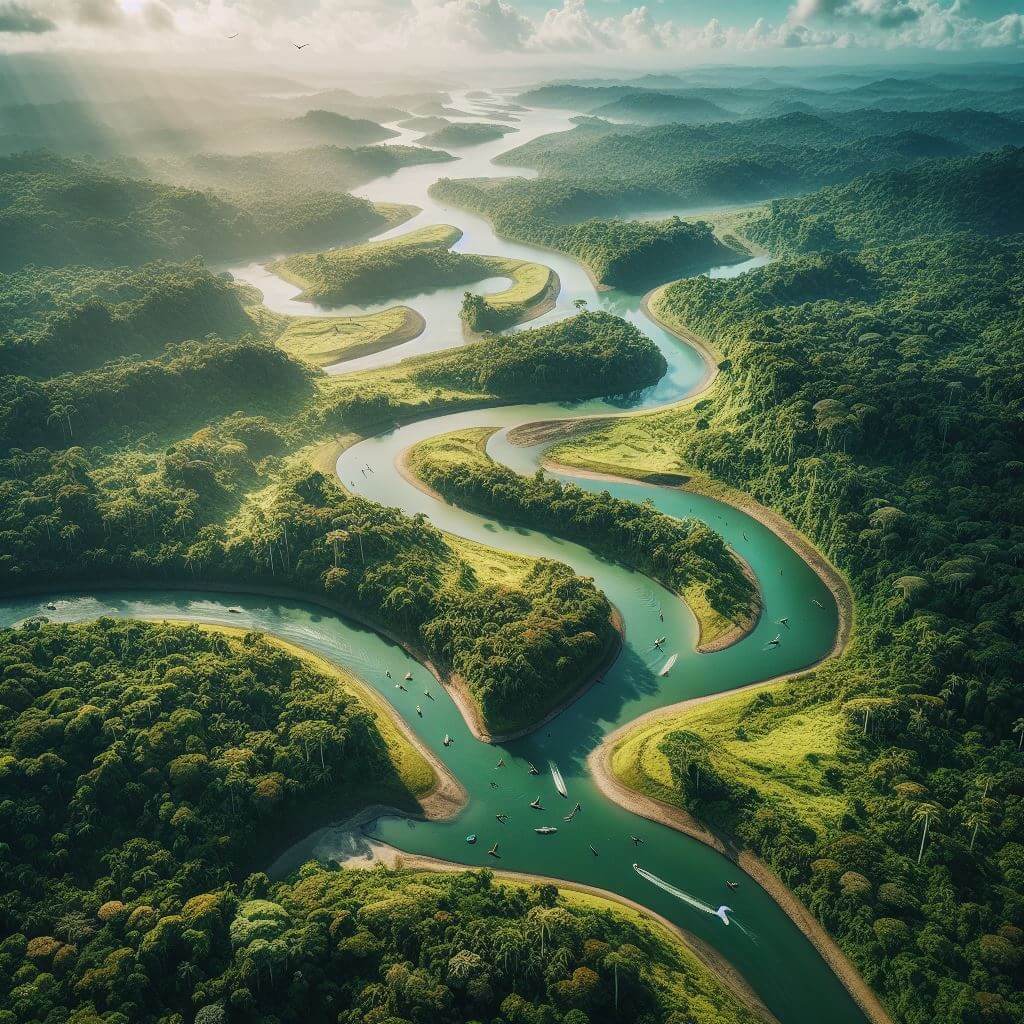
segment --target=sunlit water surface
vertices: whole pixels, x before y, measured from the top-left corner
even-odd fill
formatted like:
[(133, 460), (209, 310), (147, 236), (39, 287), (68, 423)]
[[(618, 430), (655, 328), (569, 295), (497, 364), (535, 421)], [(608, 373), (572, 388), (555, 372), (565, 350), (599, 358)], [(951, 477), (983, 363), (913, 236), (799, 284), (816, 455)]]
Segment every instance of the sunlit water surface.
[[(570, 128), (568, 111), (529, 110), (503, 140), (454, 151), (458, 162), (410, 167), (356, 190), (370, 200), (416, 204), (423, 212), (382, 237), (441, 222), (463, 230), (458, 250), (541, 261), (557, 271), (563, 287), (555, 308), (530, 327), (570, 315), (576, 298), (630, 320), (657, 343), (670, 369), (656, 385), (635, 396), (567, 405), (550, 403), (474, 411), (429, 419), (362, 442), (339, 458), (338, 476), (357, 493), (409, 513), (423, 512), (440, 528), (511, 551), (557, 559), (594, 580), (622, 614), (627, 638), (622, 653), (600, 682), (534, 735), (508, 744), (488, 745), (475, 740), (449, 697), (424, 669), (380, 636), (312, 605), (268, 598), (161, 591), (57, 596), (57, 611), (44, 608), (53, 596), (0, 605), (0, 625), (38, 614), (63, 622), (106, 615), (151, 618), (174, 617), (250, 627), (287, 638), (352, 670), (381, 693), (468, 790), (469, 804), (456, 820), (430, 823), (389, 817), (376, 822), (372, 834), (402, 850), (474, 865), (537, 873), (594, 885), (636, 900), (700, 937), (734, 964), (773, 1012), (787, 1024), (853, 1024), (863, 1015), (816, 951), (768, 895), (723, 857), (683, 834), (633, 815), (604, 798), (587, 775), (586, 758), (608, 732), (646, 712), (695, 696), (715, 693), (811, 665), (832, 649), (838, 616), (831, 593), (801, 558), (757, 520), (713, 500), (666, 487), (565, 477), (585, 489), (651, 502), (670, 516), (697, 516), (721, 534), (751, 565), (763, 590), (764, 614), (749, 638), (712, 656), (695, 653), (696, 623), (684, 604), (652, 581), (568, 542), (455, 509), (426, 495), (394, 472), (393, 461), (408, 445), (455, 429), (478, 426), (498, 428), (489, 445), (490, 455), (524, 473), (536, 469), (544, 447), (517, 448), (506, 441), (507, 428), (534, 420), (652, 408), (679, 400), (706, 379), (703, 358), (645, 316), (639, 294), (596, 290), (581, 266), (563, 255), (498, 238), (485, 220), (431, 200), (427, 190), (437, 178), (531, 173), (490, 163), (494, 156), (530, 139)], [(463, 344), (458, 315), (464, 286), (400, 299), (424, 314), (428, 327), (419, 338), (392, 349), (340, 364), (329, 372), (347, 373)], [(292, 314), (360, 312), (354, 307), (319, 309), (295, 300), (296, 289), (256, 263), (229, 268), (235, 277), (259, 287), (272, 310)], [(340, 838), (329, 831), (297, 845), (281, 864), (341, 851)], [(555, 760), (568, 785), (568, 800), (559, 797), (546, 767)], [(756, 258), (736, 266), (707, 269), (714, 276), (736, 275), (764, 261)], [(699, 908), (733, 907), (733, 926)], [(669, 676), (657, 673), (672, 652), (680, 656)], [(667, 884), (661, 887), (633, 870), (634, 862)], [(394, 686), (408, 670), (415, 678), (405, 693)], [(497, 291), (507, 283), (496, 278), (473, 290)], [(402, 131), (394, 143), (414, 143), (419, 133)], [(570, 823), (563, 820), (577, 800), (583, 808)], [(470, 111), (473, 102), (456, 95), (453, 105)], [(541, 824), (559, 828), (546, 837), (533, 832)], [(781, 646), (768, 650), (765, 642), (782, 632)], [(660, 635), (669, 636), (662, 655), (653, 645)], [(737, 892), (726, 888), (725, 880), (742, 880)], [(539, 777), (528, 774), (529, 762), (543, 769)], [(500, 861), (486, 853), (498, 841)], [(539, 795), (544, 811), (528, 806)], [(790, 629), (776, 625), (786, 615)], [(477, 833), (475, 846), (463, 837)]]

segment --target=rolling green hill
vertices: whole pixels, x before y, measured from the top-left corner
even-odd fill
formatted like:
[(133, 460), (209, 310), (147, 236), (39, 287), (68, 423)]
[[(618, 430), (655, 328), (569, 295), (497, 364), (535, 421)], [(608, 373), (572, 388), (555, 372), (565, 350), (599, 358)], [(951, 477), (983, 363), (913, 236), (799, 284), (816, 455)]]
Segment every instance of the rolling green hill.
[(746, 230), (753, 237), (776, 246), (792, 245), (804, 249), (840, 248), (893, 243), (913, 238), (963, 231), (997, 236), (1024, 233), (1024, 149), (1007, 148), (996, 152), (958, 160), (926, 162), (905, 170), (895, 170), (868, 176), (805, 197), (774, 202), (767, 214), (748, 223)]
[(196, 255), (223, 256), (302, 244), (322, 244), (327, 237), (361, 238), (388, 225), (390, 219), (368, 202), (341, 192), (248, 193), (231, 201), (211, 193), (111, 175), (83, 163), (38, 152), (0, 159), (0, 232), (5, 240), (0, 250), (0, 271), (8, 272), (25, 265), (52, 266), (87, 263), (99, 266), (143, 262), (155, 259), (187, 259)]

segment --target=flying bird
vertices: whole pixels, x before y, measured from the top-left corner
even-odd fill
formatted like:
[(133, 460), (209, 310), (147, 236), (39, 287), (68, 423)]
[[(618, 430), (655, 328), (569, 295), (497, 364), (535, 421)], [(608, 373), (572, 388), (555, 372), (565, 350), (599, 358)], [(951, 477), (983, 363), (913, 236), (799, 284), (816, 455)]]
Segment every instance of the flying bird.
[(236, 32), (232, 34), (227, 36), (226, 38), (230, 40), (236, 38), (239, 34), (240, 33)]
[(310, 45), (309, 43), (297, 44), (296, 45), (293, 41), (292, 45), (298, 50), (300, 50)]

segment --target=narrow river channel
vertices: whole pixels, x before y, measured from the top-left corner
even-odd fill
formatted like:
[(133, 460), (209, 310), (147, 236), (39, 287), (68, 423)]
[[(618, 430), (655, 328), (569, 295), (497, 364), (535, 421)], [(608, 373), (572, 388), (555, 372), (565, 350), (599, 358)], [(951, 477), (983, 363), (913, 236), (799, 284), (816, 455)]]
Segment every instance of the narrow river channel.
[[(600, 683), (532, 736), (503, 745), (477, 742), (451, 700), (422, 667), (380, 636), (311, 605), (268, 598), (176, 592), (97, 593), (25, 599), (0, 605), (0, 626), (40, 612), (57, 621), (90, 619), (101, 615), (190, 619), (250, 627), (287, 638), (352, 670), (381, 693), (469, 792), (468, 807), (450, 822), (416, 822), (388, 817), (375, 823), (373, 835), (403, 851), (464, 863), (553, 876), (607, 889), (649, 907), (706, 942), (733, 964), (783, 1024), (855, 1024), (865, 1017), (818, 953), (768, 894), (723, 857), (692, 838), (626, 811), (603, 797), (588, 775), (586, 758), (609, 732), (647, 712), (695, 696), (720, 692), (813, 664), (833, 647), (839, 617), (832, 595), (812, 569), (768, 528), (729, 506), (672, 488), (566, 477), (581, 487), (635, 500), (650, 500), (666, 514), (702, 518), (750, 563), (762, 588), (765, 611), (752, 635), (721, 653), (696, 654), (696, 624), (685, 604), (640, 574), (600, 559), (578, 545), (492, 521), (445, 505), (411, 485), (395, 471), (394, 461), (410, 444), (471, 425), (498, 428), (489, 445), (490, 455), (522, 472), (534, 471), (544, 448), (517, 448), (506, 441), (507, 428), (536, 420), (649, 409), (678, 401), (705, 381), (703, 358), (647, 317), (638, 294), (596, 290), (581, 265), (562, 255), (497, 238), (487, 221), (432, 201), (426, 190), (437, 178), (525, 173), (491, 164), (492, 157), (534, 137), (570, 128), (570, 111), (520, 112), (515, 132), (497, 142), (457, 151), (458, 162), (411, 167), (356, 190), (373, 201), (413, 203), (423, 211), (390, 234), (444, 222), (462, 229), (461, 251), (536, 260), (555, 269), (563, 286), (555, 309), (526, 327), (568, 316), (577, 297), (632, 321), (659, 345), (670, 365), (660, 383), (629, 399), (486, 409), (425, 420), (364, 441), (342, 454), (338, 477), (358, 494), (409, 513), (424, 512), (437, 527), (506, 550), (558, 559), (594, 581), (622, 613), (627, 638), (622, 653)], [(400, 300), (424, 314), (428, 327), (418, 339), (329, 369), (345, 373), (464, 343), (457, 315), (463, 286)], [(236, 277), (260, 288), (269, 307), (287, 313), (333, 312), (294, 301), (295, 289), (257, 264), (229, 268)], [(634, 871), (633, 862), (711, 906), (730, 905), (735, 926), (729, 926), (650, 883)], [(297, 845), (293, 856), (332, 855), (330, 832), (317, 841)], [(680, 656), (669, 676), (657, 675), (664, 662), (653, 641), (666, 634), (665, 653)], [(568, 789), (568, 800), (559, 797), (548, 769), (556, 761)], [(791, 625), (778, 649), (765, 649), (784, 615)], [(740, 273), (764, 261), (708, 270), (715, 276)], [(408, 670), (415, 678), (405, 693), (393, 686)], [(557, 834), (542, 836), (533, 831), (542, 824), (558, 827)], [(453, 105), (469, 110), (472, 101), (456, 94)], [(563, 820), (577, 801), (583, 808), (570, 823)], [(493, 842), (499, 842), (500, 862), (486, 855)], [(412, 143), (416, 134), (403, 132), (395, 143)], [(528, 762), (542, 769), (538, 777), (528, 774)], [(730, 892), (725, 880), (740, 880), (739, 889)], [(465, 844), (469, 832), (480, 836), (476, 845)], [(544, 811), (528, 806), (538, 796)], [(480, 291), (502, 287), (491, 280)]]

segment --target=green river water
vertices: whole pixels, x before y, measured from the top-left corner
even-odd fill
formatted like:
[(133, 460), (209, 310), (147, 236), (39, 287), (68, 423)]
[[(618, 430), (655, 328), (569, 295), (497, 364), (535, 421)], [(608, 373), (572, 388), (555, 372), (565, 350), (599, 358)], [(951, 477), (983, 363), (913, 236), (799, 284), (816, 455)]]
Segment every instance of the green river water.
[[(160, 591), (69, 594), (6, 601), (0, 605), (0, 626), (40, 613), (56, 621), (78, 621), (104, 615), (150, 618), (172, 617), (249, 627), (284, 637), (350, 669), (381, 693), (468, 790), (468, 807), (452, 822), (418, 822), (388, 817), (373, 824), (372, 835), (402, 850), (472, 865), (536, 873), (598, 886), (646, 905), (710, 944), (733, 964), (783, 1024), (852, 1024), (865, 1018), (827, 965), (769, 895), (720, 855), (684, 834), (634, 815), (605, 799), (587, 775), (586, 758), (607, 733), (646, 712), (694, 696), (716, 693), (813, 664), (833, 647), (839, 617), (831, 593), (798, 555), (763, 525), (724, 504), (671, 488), (568, 477), (580, 486), (634, 500), (649, 500), (669, 515), (699, 517), (721, 534), (751, 565), (763, 590), (764, 612), (754, 633), (727, 650), (706, 656), (695, 653), (696, 621), (682, 602), (645, 577), (596, 557), (580, 546), (454, 509), (408, 484), (393, 468), (394, 459), (412, 443), (470, 425), (499, 428), (489, 444), (490, 455), (524, 473), (536, 469), (543, 448), (517, 448), (506, 441), (507, 428), (536, 420), (655, 407), (679, 400), (704, 380), (702, 357), (652, 322), (642, 311), (640, 295), (596, 291), (579, 265), (564, 256), (501, 240), (482, 219), (437, 205), (425, 191), (437, 177), (524, 173), (490, 164), (493, 156), (525, 140), (569, 127), (570, 111), (530, 111), (505, 140), (459, 152), (459, 163), (410, 168), (358, 190), (370, 199), (416, 203), (424, 211), (396, 234), (430, 223), (453, 223), (465, 232), (458, 249), (539, 260), (556, 269), (563, 284), (558, 306), (534, 325), (568, 315), (575, 297), (628, 318), (657, 342), (670, 364), (659, 384), (629, 398), (565, 406), (555, 404), (489, 409), (429, 419), (362, 442), (342, 455), (337, 470), (343, 483), (370, 499), (426, 515), (440, 528), (508, 550), (558, 559), (595, 581), (622, 614), (627, 641), (601, 682), (532, 736), (495, 746), (475, 741), (455, 706), (424, 668), (379, 635), (310, 604), (262, 597)], [(443, 289), (407, 301), (428, 319), (422, 337), (396, 348), (332, 368), (327, 372), (347, 372), (462, 343), (457, 314), (463, 288)], [(255, 264), (230, 268), (236, 277), (261, 287), (268, 305), (282, 312), (311, 313), (310, 305), (293, 301), (295, 290)], [(280, 871), (309, 857), (350, 852), (351, 842), (328, 830), (292, 847), (275, 866)], [(633, 862), (713, 908), (725, 903), (734, 910), (731, 926), (635, 873)], [(665, 651), (680, 656), (669, 676), (657, 676), (664, 659), (652, 646), (659, 635), (668, 635)], [(555, 761), (568, 787), (568, 801), (558, 795), (548, 769)], [(739, 274), (762, 260), (709, 271), (714, 275)], [(405, 693), (393, 684), (409, 670), (415, 678)], [(583, 810), (569, 824), (562, 819), (578, 800)], [(557, 826), (557, 835), (540, 836), (533, 831), (539, 825)], [(765, 642), (782, 632), (781, 645), (769, 651)], [(499, 841), (500, 862), (486, 854)], [(729, 891), (725, 879), (739, 879), (739, 890)], [(788, 631), (775, 623), (784, 615), (791, 619)], [(528, 761), (542, 770), (539, 776), (528, 775)], [(465, 844), (469, 832), (480, 836), (475, 846)], [(544, 811), (527, 806), (539, 795)], [(494, 818), (500, 810), (509, 816), (502, 826)], [(415, 137), (405, 133), (394, 141), (407, 144)], [(424, 699), (428, 687), (438, 699)]]

